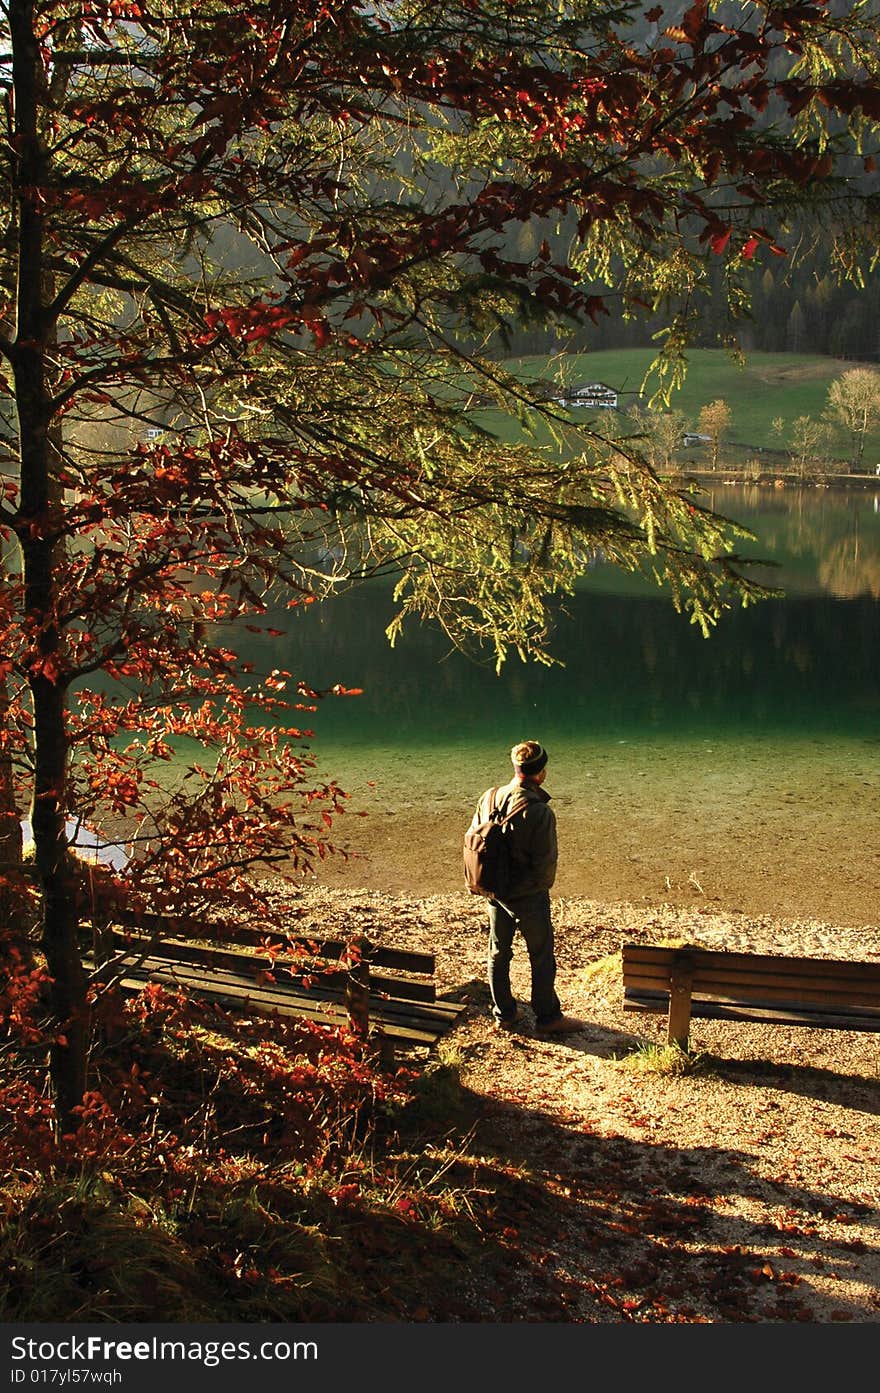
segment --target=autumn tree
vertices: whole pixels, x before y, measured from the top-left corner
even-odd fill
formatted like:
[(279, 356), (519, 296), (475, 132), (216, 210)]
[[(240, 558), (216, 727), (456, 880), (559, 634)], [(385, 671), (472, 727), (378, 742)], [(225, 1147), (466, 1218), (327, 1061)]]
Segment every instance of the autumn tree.
[(791, 448), (796, 460), (796, 466), (801, 477), (805, 478), (810, 472), (814, 472), (816, 464), (820, 458), (823, 448), (827, 446), (828, 427), (826, 423), (805, 415), (796, 417), (791, 428)]
[(654, 470), (668, 473), (675, 468), (675, 456), (682, 446), (684, 434), (688, 426), (688, 420), (684, 413), (676, 409), (662, 409), (658, 407), (635, 407), (628, 415), (635, 428), (635, 435), (628, 438), (635, 444)]
[[(52, 1078), (59, 1122), (68, 1123), (85, 1087), (90, 985), (82, 957), (83, 894), (69, 853), (67, 820), (84, 817), (137, 842), (137, 870), (115, 889), (133, 908), (181, 915), (217, 904), (268, 923), (274, 907), (249, 872), (285, 859), (300, 870), (325, 851), (329, 825), (344, 803), (339, 790), (316, 783), (308, 738), (309, 674), (255, 673), (236, 655), (235, 628), (375, 573), (396, 575), (399, 615), (433, 619), (456, 641), (544, 656), (548, 602), (574, 584), (591, 549), (670, 584), (675, 602), (707, 629), (725, 608), (756, 593), (736, 560), (732, 529), (660, 478), (635, 445), (623, 452), (590, 422), (544, 450), (487, 432), (484, 408), (565, 425), (500, 365), (492, 347), (521, 318), (589, 323), (605, 314), (609, 273), (626, 313), (663, 313), (669, 326), (659, 348), (673, 383), (684, 359), (692, 305), (714, 258), (724, 258), (734, 305), (751, 268), (786, 249), (779, 217), (822, 201), (869, 232), (871, 204), (853, 170), (870, 171), (879, 109), (875, 21), (859, 7), (839, 18), (818, 3), (726, 5), (723, 20), (706, 3), (644, 16), (605, 1), (458, 0), (436, 7), (410, 0), (255, 0), (232, 8), (204, 0), (7, 0), (0, 15), (5, 122), (0, 357), (5, 365), (0, 520), (3, 537), (0, 770), (11, 764), (19, 810), (31, 807), (40, 939), (48, 973)], [(549, 219), (572, 227), (570, 255), (543, 243), (510, 253), (517, 231)]]
[(713, 470), (717, 469), (718, 464), (721, 440), (730, 426), (731, 414), (729, 405), (721, 399), (716, 399), (701, 408), (699, 415), (699, 425), (700, 431), (709, 437), (711, 452), (711, 466)]
[(828, 392), (828, 414), (830, 419), (844, 428), (849, 435), (851, 450), (851, 467), (854, 473), (862, 471), (867, 436), (880, 422), (880, 370), (868, 367), (856, 367), (846, 371), (830, 385)]

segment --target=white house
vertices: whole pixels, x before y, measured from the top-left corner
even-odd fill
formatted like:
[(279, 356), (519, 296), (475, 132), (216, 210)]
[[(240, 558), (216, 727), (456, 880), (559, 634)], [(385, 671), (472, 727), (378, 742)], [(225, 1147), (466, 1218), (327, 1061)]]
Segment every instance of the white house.
[(568, 407), (592, 409), (609, 409), (614, 410), (618, 409), (619, 395), (616, 390), (601, 382), (596, 382), (578, 386), (572, 385), (564, 387), (561, 394), (555, 398), (558, 404)]

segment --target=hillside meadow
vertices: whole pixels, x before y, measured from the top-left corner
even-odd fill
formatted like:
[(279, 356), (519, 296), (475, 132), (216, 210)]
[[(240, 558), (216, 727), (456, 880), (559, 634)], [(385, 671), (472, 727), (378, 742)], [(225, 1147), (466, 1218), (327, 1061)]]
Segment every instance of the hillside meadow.
[[(818, 419), (827, 407), (829, 386), (847, 370), (860, 365), (846, 360), (816, 355), (753, 353), (740, 362), (724, 349), (690, 351), (684, 383), (672, 392), (669, 406), (684, 413), (690, 427), (696, 429), (700, 408), (720, 397), (731, 409), (731, 425), (727, 437), (728, 455), (741, 454), (744, 461), (751, 452), (786, 449), (790, 442), (790, 426), (800, 415)], [(652, 348), (536, 356), (508, 359), (503, 366), (525, 382), (554, 381), (567, 385), (601, 381), (619, 392), (623, 409), (637, 401), (640, 392), (644, 401), (657, 389), (658, 381), (650, 370), (656, 355)], [(868, 436), (865, 461), (869, 473), (880, 458), (880, 429)], [(844, 460), (849, 446), (845, 431), (837, 431), (835, 447)], [(690, 463), (699, 466), (701, 450), (683, 452)], [(516, 430), (493, 419), (492, 428), (505, 435)], [(601, 418), (601, 412), (572, 412), (576, 419)], [(781, 437), (772, 422), (781, 417), (786, 427)]]

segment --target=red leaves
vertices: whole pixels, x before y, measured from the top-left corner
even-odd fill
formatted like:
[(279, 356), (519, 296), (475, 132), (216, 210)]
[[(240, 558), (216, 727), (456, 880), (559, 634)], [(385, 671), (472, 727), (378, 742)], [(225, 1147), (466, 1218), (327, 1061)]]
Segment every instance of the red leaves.
[(62, 670), (59, 655), (55, 653), (33, 659), (28, 666), (32, 679), (41, 679), (53, 685), (57, 685), (62, 679)]
[[(5, 967), (3, 987), (0, 997), (0, 1030), (5, 1038), (28, 1045), (40, 1040), (42, 1031), (42, 1003), (48, 978), (45, 969), (32, 967), (14, 944), (10, 943), (4, 926), (0, 931)], [(9, 887), (7, 882), (4, 888), (8, 898)]]
[[(772, 242), (768, 233), (763, 229), (757, 229), (751, 232), (739, 248), (739, 254), (746, 260), (753, 259), (758, 248), (762, 243), (768, 246), (769, 251), (776, 256), (786, 256), (785, 249)], [(708, 241), (711, 251), (717, 255), (723, 255), (728, 248), (733, 234), (733, 227), (726, 227), (709, 222), (701, 235), (701, 240)]]
[(681, 20), (681, 26), (691, 43), (702, 35), (706, 29), (706, 23), (708, 7), (706, 0), (698, 0), (685, 13)]
[(816, 98), (829, 109), (849, 115), (860, 111), (871, 120), (880, 120), (880, 90), (875, 84), (844, 79), (840, 79), (820, 86), (815, 91)]
[(311, 330), (315, 346), (319, 349), (323, 348), (329, 341), (331, 335), (329, 325), (323, 317), (316, 316), (307, 321)]
[(262, 300), (254, 300), (247, 304), (238, 306), (227, 306), (206, 312), (204, 316), (205, 326), (213, 333), (221, 330), (244, 343), (257, 343), (271, 339), (291, 326), (306, 318), (305, 313), (299, 313), (291, 307), (268, 303)]
[(113, 813), (123, 813), (127, 808), (136, 806), (140, 800), (140, 779), (136, 773), (125, 770), (116, 770), (101, 768), (92, 781), (93, 792), (99, 792)]
[[(709, 8), (705, 0), (696, 0), (676, 24), (668, 26), (663, 32), (666, 37), (699, 49), (705, 44), (707, 36), (718, 31), (718, 25), (706, 19)], [(663, 10), (655, 10), (651, 12), (658, 21)]]

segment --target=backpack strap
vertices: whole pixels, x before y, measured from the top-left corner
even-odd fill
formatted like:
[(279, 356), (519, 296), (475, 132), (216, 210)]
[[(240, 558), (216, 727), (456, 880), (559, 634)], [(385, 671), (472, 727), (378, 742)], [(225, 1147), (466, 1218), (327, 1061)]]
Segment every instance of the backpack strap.
[[(515, 816), (529, 804), (529, 798), (525, 797), (518, 802), (504, 815), (498, 819), (498, 825), (503, 827)], [(501, 790), (501, 786), (491, 790), (488, 812), (488, 817), (492, 818), (499, 810), (497, 797)]]

